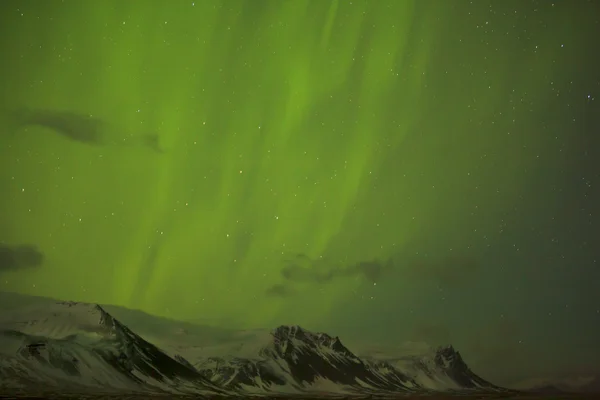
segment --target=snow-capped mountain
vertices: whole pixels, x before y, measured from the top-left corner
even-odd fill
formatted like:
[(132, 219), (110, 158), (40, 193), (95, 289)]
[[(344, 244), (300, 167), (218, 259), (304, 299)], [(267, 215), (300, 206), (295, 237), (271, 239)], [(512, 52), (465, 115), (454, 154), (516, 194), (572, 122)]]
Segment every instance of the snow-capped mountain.
[(152, 344), (146, 341), (115, 319), (100, 306), (73, 302), (59, 302), (20, 309), (14, 313), (2, 314), (0, 318), (0, 390), (4, 392), (35, 391), (64, 391), (77, 392), (83, 390), (102, 392), (130, 392), (165, 391), (171, 393), (226, 394), (191, 367), (168, 356)]
[[(35, 392), (84, 392), (88, 393), (125, 392), (152, 392), (201, 395), (298, 394), (360, 396), (378, 394), (445, 392), (486, 392), (503, 390), (480, 378), (469, 369), (458, 352), (451, 347), (442, 347), (425, 356), (389, 359), (358, 356), (342, 344), (339, 338), (323, 333), (314, 333), (297, 326), (281, 326), (271, 331), (241, 331), (230, 334), (225, 341), (211, 342), (188, 332), (175, 326), (162, 329), (162, 335), (150, 332), (135, 332), (106, 311), (112, 307), (81, 303), (48, 301), (37, 301), (18, 308), (0, 310), (0, 393)], [(156, 318), (164, 325), (166, 320)]]
[(266, 334), (260, 336), (261, 345), (252, 345), (256, 350), (255, 354), (244, 356), (214, 356), (200, 360), (194, 364), (197, 370), (222, 387), (236, 389), (254, 393), (266, 391), (287, 392), (305, 392), (364, 393), (408, 391), (414, 386), (411, 381), (397, 370), (387, 379), (382, 378), (381, 372), (369, 364), (364, 362), (345, 347), (337, 337), (332, 337), (324, 333), (313, 333), (296, 326), (281, 326)]
[(194, 367), (212, 381), (225, 388), (242, 390), (248, 392), (278, 391), (325, 392), (368, 394), (385, 393), (443, 391), (497, 391), (501, 389), (474, 374), (463, 361), (459, 353), (451, 347), (438, 348), (432, 355), (390, 361), (370, 358), (360, 358), (343, 345), (339, 338), (330, 336), (324, 333), (313, 333), (296, 326), (281, 326), (262, 337), (263, 346), (253, 346), (257, 351), (252, 357), (231, 355), (222, 357), (214, 356), (199, 359), (193, 363)]
[[(384, 360), (389, 365), (391, 365), (397, 370), (403, 371), (409, 377), (420, 387), (445, 391), (478, 390), (486, 390), (501, 391), (503, 389), (494, 385), (478, 376), (470, 369), (461, 356), (452, 346), (444, 346), (436, 349), (432, 349), (429, 353), (417, 356), (399, 357)], [(381, 361), (374, 360), (373, 363), (380, 363)]]

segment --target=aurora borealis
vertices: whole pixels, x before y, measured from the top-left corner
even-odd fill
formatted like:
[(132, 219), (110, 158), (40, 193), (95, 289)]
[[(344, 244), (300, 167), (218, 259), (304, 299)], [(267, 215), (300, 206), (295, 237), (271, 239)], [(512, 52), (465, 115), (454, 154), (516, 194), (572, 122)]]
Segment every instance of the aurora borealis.
[[(485, 374), (505, 381), (523, 378), (527, 369), (552, 376), (557, 359), (573, 370), (586, 369), (600, 353), (596, 340), (600, 332), (598, 252), (598, 138), (590, 134), (598, 128), (600, 76), (589, 58), (598, 24), (593, 2), (393, 0), (369, 1), (234, 0), (188, 1), (14, 1), (2, 2), (0, 159), (0, 241), (6, 245), (35, 245), (44, 256), (41, 266), (0, 269), (0, 290), (83, 301), (121, 305), (168, 317), (230, 327), (251, 328), (291, 323), (384, 342), (452, 342)], [(10, 113), (15, 109), (66, 111), (103, 120), (102, 133), (110, 144), (100, 147), (76, 142), (41, 126), (13, 126)], [(163, 155), (139, 146), (119, 146), (119, 140), (149, 134), (158, 135)], [(569, 342), (548, 353), (544, 347)], [(514, 361), (520, 368), (505, 372)]]

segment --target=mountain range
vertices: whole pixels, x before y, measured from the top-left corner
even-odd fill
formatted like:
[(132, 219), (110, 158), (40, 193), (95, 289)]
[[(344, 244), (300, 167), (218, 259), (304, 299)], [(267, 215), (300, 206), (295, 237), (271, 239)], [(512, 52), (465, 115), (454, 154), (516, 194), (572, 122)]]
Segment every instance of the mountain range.
[(446, 393), (458, 394), (505, 393), (509, 391), (484, 380), (469, 368), (459, 353), (451, 346), (438, 347), (427, 354), (393, 358), (359, 356), (345, 346), (339, 338), (323, 333), (315, 333), (298, 326), (280, 326), (272, 330), (240, 331), (220, 341), (193, 331), (193, 325), (170, 331), (159, 317), (154, 320), (150, 317), (143, 332), (137, 332), (116, 318), (108, 311), (112, 307), (93, 304), (45, 300), (30, 302), (21, 306), (0, 308), (0, 394), (15, 395), (48, 393), (125, 394), (164, 394), (206, 396), (290, 395), (337, 396), (354, 397)]

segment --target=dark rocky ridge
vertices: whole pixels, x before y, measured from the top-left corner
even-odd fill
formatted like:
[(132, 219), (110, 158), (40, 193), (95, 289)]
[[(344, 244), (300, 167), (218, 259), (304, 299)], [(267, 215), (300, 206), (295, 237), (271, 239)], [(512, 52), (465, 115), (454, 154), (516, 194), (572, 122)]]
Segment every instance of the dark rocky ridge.
[[(277, 386), (286, 383), (300, 390), (311, 390), (310, 386), (323, 379), (343, 387), (350, 393), (362, 394), (428, 392), (433, 391), (421, 385), (414, 379), (394, 366), (391, 362), (380, 360), (363, 360), (346, 348), (338, 337), (332, 337), (325, 333), (314, 333), (297, 326), (281, 326), (271, 331), (272, 341), (259, 351), (260, 359), (226, 358), (213, 357), (205, 363), (195, 366), (198, 370), (215, 383), (227, 388), (240, 390), (245, 387), (251, 386), (257, 389), (273, 389)], [(484, 380), (472, 372), (460, 355), (452, 346), (438, 348), (433, 358), (435, 367), (442, 371), (459, 387), (467, 391), (502, 391), (502, 389)], [(432, 375), (440, 371), (433, 371), (418, 357), (414, 362), (425, 374)], [(273, 367), (284, 365), (279, 371)], [(292, 381), (287, 380), (284, 374), (289, 376)]]
[[(5, 329), (0, 332), (3, 338), (19, 345), (15, 354), (0, 353), (0, 381), (11, 382), (45, 392), (62, 391), (100, 394), (117, 393), (125, 387), (127, 391), (159, 395), (170, 394), (204, 396), (275, 395), (284, 393), (288, 396), (388, 396), (394, 394), (470, 393), (506, 393), (506, 391), (484, 380), (471, 371), (457, 351), (451, 346), (440, 348), (427, 358), (412, 359), (410, 373), (398, 367), (391, 361), (361, 358), (345, 346), (339, 338), (323, 333), (314, 333), (297, 326), (281, 326), (271, 331), (256, 353), (247, 358), (222, 356), (202, 358), (193, 363), (184, 354), (170, 355), (131, 330), (100, 306), (68, 302), (63, 302), (48, 315), (36, 314), (35, 319), (50, 321), (57, 312), (70, 318), (83, 318), (87, 321), (74, 320), (73, 325), (84, 324), (94, 334), (84, 337), (75, 334), (59, 338)], [(420, 376), (429, 377), (431, 382), (444, 382), (452, 387), (434, 388), (420, 380)], [(7, 386), (0, 385), (0, 394), (6, 392)], [(96, 376), (105, 379), (96, 381)]]

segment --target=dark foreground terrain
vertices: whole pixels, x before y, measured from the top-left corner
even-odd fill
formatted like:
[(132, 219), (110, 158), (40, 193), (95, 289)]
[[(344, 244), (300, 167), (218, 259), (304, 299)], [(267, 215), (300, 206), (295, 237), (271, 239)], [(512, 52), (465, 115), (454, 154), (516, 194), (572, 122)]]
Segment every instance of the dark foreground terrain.
[[(442, 394), (434, 395), (413, 395), (401, 396), (403, 395), (385, 397), (379, 396), (353, 397), (336, 396), (314, 397), (288, 396), (255, 396), (239, 397), (240, 399), (267, 400), (381, 400), (457, 400), (461, 399), (472, 400), (480, 399), (527, 400), (600, 400), (600, 394), (556, 394), (552, 395), (544, 394), (503, 394), (491, 393), (493, 394), (461, 395)], [(48, 394), (20, 396), (6, 396), (0, 395), (0, 399), (25, 399), (29, 400), (46, 399), (64, 399), (73, 400), (77, 399), (88, 400), (141, 400), (146, 399), (153, 400), (185, 399), (228, 400), (235, 397), (213, 397), (209, 398), (192, 396), (154, 395), (150, 396), (138, 394), (126, 395), (92, 395), (62, 394), (46, 393)]]

